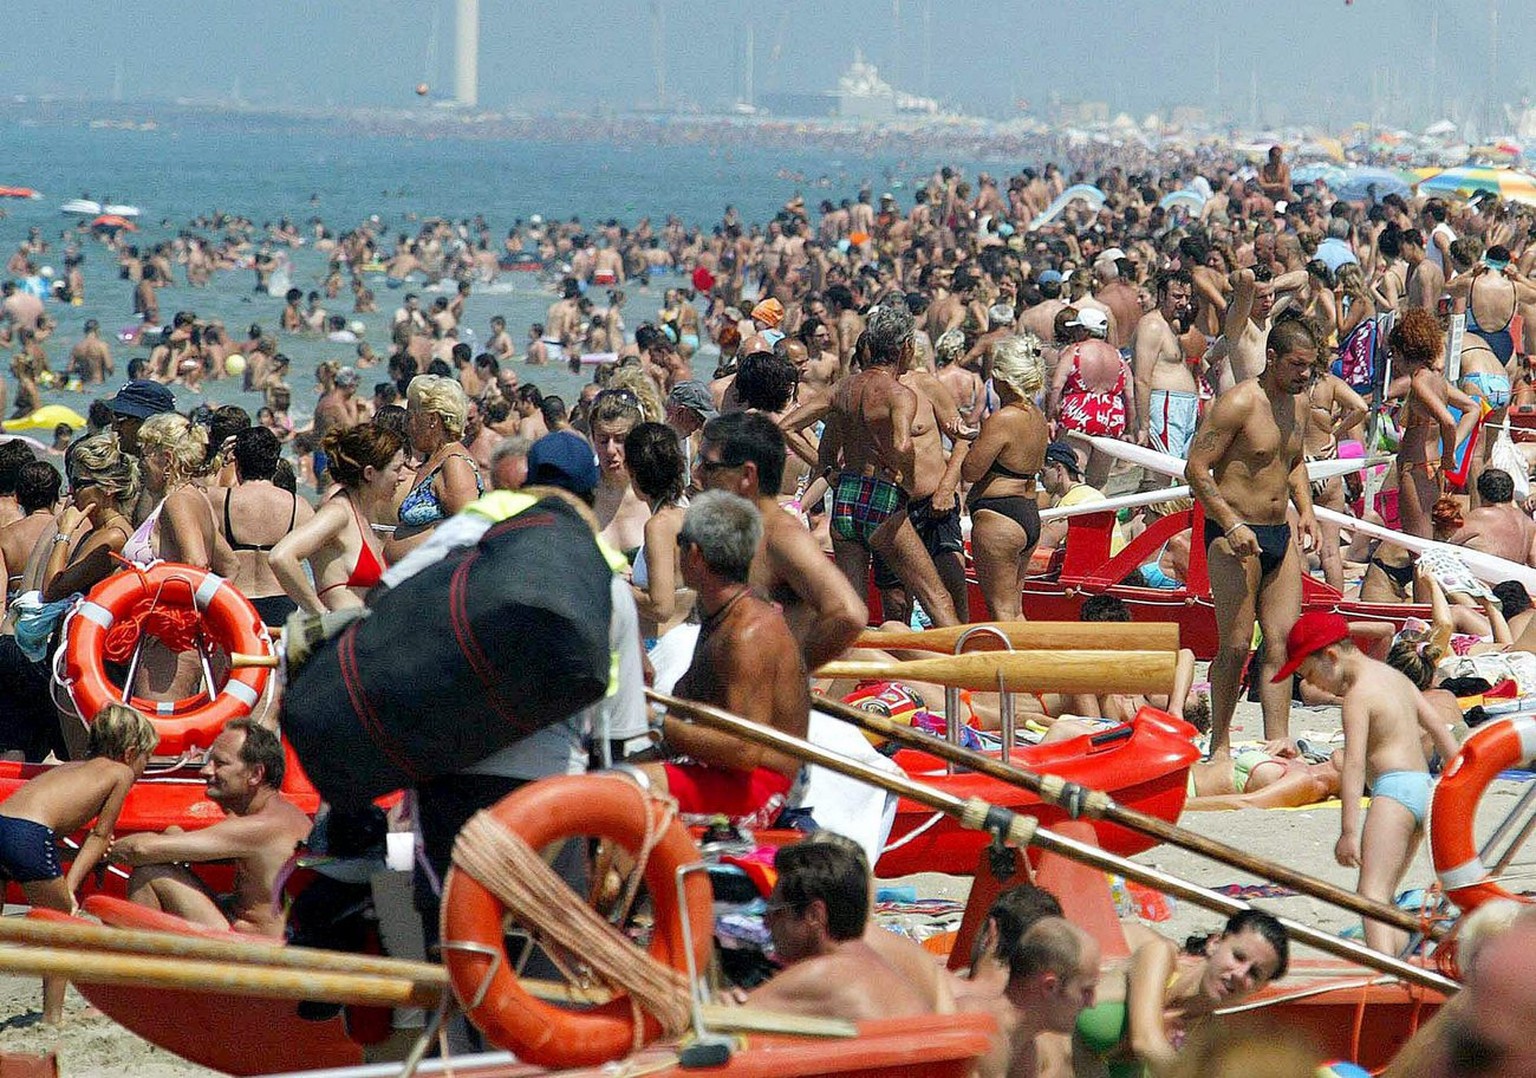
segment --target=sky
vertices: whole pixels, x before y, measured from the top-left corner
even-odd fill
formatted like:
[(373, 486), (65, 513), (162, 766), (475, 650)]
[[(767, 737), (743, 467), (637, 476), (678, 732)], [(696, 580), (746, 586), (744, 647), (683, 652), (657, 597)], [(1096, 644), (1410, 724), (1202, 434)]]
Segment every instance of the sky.
[[(481, 0), (480, 103), (488, 108), (620, 110), (656, 102), (657, 72), (653, 10), (664, 13), (667, 102), (717, 109), (745, 96), (749, 27), (754, 93), (830, 90), (859, 47), (888, 81), (967, 113), (1006, 118), (1024, 101), (1039, 115), (1053, 99), (1102, 101), (1138, 117), (1179, 104), (1199, 105), (1245, 122), (1252, 119), (1256, 83), (1260, 120), (1340, 125), (1358, 119), (1420, 125), (1437, 115), (1481, 115), (1494, 85), (1512, 102), (1532, 88), (1519, 57), (1517, 32), (1536, 26), (1536, 0), (1295, 0), (1279, 5), (1236, 0), (880, 0)], [(240, 98), (256, 105), (417, 107), (416, 84), (452, 94), (454, 0), (72, 0), (28, 7), (25, 18), (11, 20), (0, 56), (0, 95), (111, 98), (119, 69), (124, 101)], [(1493, 13), (1501, 30), (1497, 68), (1492, 62)], [(1430, 50), (1434, 12), (1439, 11), (1438, 48)]]

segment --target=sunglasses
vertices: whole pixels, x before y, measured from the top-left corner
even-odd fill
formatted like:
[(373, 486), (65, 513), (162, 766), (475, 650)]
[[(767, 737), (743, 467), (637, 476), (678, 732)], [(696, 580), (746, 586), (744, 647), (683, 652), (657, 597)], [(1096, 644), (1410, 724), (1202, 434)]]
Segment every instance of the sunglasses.
[(626, 388), (613, 388), (601, 390), (591, 401), (594, 407), (606, 399), (612, 398), (643, 412), (640, 399), (636, 393)]

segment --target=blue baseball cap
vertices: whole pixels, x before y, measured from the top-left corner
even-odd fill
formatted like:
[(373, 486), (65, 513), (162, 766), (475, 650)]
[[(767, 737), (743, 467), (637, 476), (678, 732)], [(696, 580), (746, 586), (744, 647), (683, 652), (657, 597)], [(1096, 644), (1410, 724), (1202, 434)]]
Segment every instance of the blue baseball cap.
[(1035, 278), (1038, 284), (1061, 283), (1064, 279), (1063, 274), (1055, 269), (1045, 269)]
[(541, 438), (532, 445), (527, 455), (528, 485), (546, 485), (555, 486), (581, 496), (589, 495), (597, 485), (599, 474), (595, 453), (591, 445), (579, 435), (569, 431), (556, 431)]

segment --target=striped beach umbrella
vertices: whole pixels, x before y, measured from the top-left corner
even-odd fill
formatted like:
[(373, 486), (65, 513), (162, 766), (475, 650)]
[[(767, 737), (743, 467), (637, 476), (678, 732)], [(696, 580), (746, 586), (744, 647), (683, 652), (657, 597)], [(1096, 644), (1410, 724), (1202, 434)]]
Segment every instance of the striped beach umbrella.
[(1494, 194), (1501, 198), (1536, 205), (1536, 177), (1516, 170), (1486, 166), (1465, 166), (1446, 170), (1426, 179), (1419, 184), (1420, 194), (1466, 197), (1480, 192)]

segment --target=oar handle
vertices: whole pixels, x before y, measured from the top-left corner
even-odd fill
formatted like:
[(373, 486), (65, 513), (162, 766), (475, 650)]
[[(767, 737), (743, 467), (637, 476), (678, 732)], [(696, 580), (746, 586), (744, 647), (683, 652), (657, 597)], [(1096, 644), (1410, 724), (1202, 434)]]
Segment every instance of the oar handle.
[(233, 668), (277, 668), (280, 664), (280, 658), (275, 654), (254, 654), (237, 652), (230, 655), (230, 663)]

